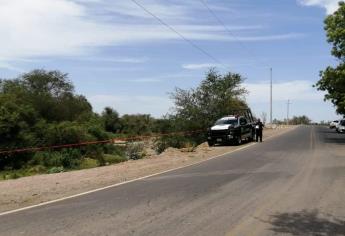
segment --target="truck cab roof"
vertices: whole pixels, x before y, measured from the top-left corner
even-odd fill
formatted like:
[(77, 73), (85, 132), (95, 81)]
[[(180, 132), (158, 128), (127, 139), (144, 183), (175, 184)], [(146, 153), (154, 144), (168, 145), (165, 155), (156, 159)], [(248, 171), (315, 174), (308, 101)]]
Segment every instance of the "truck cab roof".
[(237, 116), (227, 116), (220, 119), (221, 120), (234, 120), (238, 118)]

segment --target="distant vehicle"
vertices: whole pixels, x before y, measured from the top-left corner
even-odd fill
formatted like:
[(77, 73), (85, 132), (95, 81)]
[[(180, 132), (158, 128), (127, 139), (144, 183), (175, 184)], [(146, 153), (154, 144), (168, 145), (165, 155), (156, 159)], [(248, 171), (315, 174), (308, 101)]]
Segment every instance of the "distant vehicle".
[(345, 120), (340, 120), (342, 121), (339, 121), (338, 125), (336, 127), (336, 131), (339, 133), (345, 133)]
[[(212, 146), (217, 143), (226, 143), (226, 144), (230, 143), (240, 145), (244, 139), (245, 140), (252, 141), (254, 138), (254, 131), (253, 126), (254, 122), (253, 117), (249, 108), (244, 110), (239, 110), (241, 115), (230, 115), (217, 120), (213, 126), (209, 128), (207, 136), (207, 141), (209, 146)], [(232, 113), (235, 114), (237, 113)]]
[(335, 120), (331, 122), (329, 126), (331, 130), (332, 129), (337, 128), (335, 127), (339, 124), (339, 120)]

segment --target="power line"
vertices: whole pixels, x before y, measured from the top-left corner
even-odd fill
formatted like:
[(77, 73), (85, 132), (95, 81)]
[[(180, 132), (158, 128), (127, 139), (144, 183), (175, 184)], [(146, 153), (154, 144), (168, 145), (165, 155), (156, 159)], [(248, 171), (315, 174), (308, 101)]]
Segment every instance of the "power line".
[[(206, 0), (199, 0), (201, 3), (216, 20), (230, 35), (234, 37), (234, 38), (240, 45), (243, 49), (247, 51), (250, 56), (254, 59), (257, 58), (253, 53), (237, 36), (233, 31), (228, 28), (226, 24), (222, 21), (220, 17), (218, 17), (216, 13), (210, 8), (206, 2)], [(272, 94), (273, 85), (272, 76), (272, 68), (270, 68), (270, 121), (271, 125), (273, 121), (272, 118), (272, 113), (273, 115), (272, 108), (273, 97)], [(266, 65), (266, 64), (259, 61), (259, 65), (260, 64), (264, 67), (270, 67)], [(257, 67), (253, 65), (251, 65), (249, 66), (255, 67)]]
[(189, 39), (179, 32), (173, 27), (164, 21), (141, 4), (135, 0), (130, 0), (148, 14), (155, 18), (158, 22), (165, 26), (176, 34), (185, 41), (191, 45), (205, 55), (210, 58), (214, 61), (221, 65), (225, 68), (230, 68), (224, 64), (219, 60), (202, 48)]
[[(206, 2), (206, 0), (199, 0), (202, 4), (216, 20), (221, 26), (223, 26), (226, 31), (240, 44), (242, 48), (248, 52), (253, 58), (254, 59), (255, 57), (250, 49), (243, 43), (241, 41), (234, 32), (227, 27), (227, 26), (208, 5)], [(269, 67), (263, 63), (260, 63), (261, 65), (265, 67)]]

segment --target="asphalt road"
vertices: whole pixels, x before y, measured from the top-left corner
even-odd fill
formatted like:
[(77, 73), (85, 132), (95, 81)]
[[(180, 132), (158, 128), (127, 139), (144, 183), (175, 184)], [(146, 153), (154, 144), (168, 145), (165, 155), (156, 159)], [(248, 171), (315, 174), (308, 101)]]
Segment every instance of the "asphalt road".
[(0, 235), (162, 235), (280, 235), (345, 235), (345, 134), (338, 134), (324, 127), (300, 127), (292, 131), (280, 136), (231, 154), (192, 166), (94, 193), (44, 206), (3, 216), (0, 216)]

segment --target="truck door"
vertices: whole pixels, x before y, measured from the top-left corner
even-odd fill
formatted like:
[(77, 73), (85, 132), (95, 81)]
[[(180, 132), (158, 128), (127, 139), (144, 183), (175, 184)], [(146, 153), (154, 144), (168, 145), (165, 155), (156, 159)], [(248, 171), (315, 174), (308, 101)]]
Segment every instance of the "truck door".
[(242, 136), (247, 137), (249, 137), (251, 133), (251, 130), (246, 119), (243, 117), (241, 117), (240, 120), (241, 132)]

